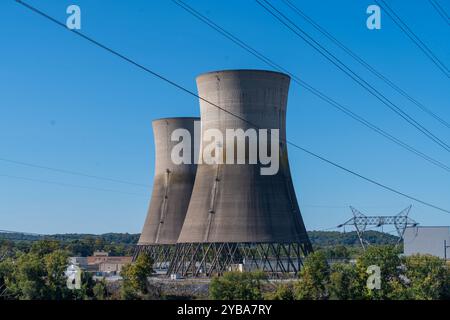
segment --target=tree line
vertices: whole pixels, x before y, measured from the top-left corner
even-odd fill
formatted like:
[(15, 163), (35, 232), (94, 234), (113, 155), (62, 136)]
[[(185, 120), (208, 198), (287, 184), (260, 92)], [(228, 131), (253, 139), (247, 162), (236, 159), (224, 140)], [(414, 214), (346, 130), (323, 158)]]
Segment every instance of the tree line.
[[(267, 278), (267, 274), (260, 272), (228, 272), (211, 280), (208, 295), (201, 298), (223, 299), (316, 300), (338, 299), (342, 300), (365, 299), (450, 299), (450, 270), (445, 261), (437, 257), (427, 255), (401, 256), (399, 247), (388, 245), (384, 246), (369, 246), (365, 252), (352, 251), (354, 247), (336, 246), (316, 250), (305, 259), (303, 267), (296, 279), (274, 281)], [(97, 249), (111, 248), (112, 244), (107, 244), (96, 240), (75, 240), (67, 242), (52, 240), (44, 240), (32, 242), (25, 249), (10, 241), (0, 241), (0, 299), (76, 300), (131, 299), (165, 299), (178, 297), (166, 295), (162, 288), (155, 285), (149, 278), (153, 273), (151, 257), (141, 254), (134, 263), (124, 267), (121, 274), (122, 281), (108, 282), (104, 280), (94, 280), (90, 273), (82, 272), (82, 287), (77, 290), (72, 290), (67, 287), (65, 274), (68, 264), (68, 257), (85, 250), (89, 253)], [(379, 270), (379, 288), (371, 288), (369, 278), (376, 275), (367, 272), (371, 266), (377, 266)], [(117, 244), (116, 253), (127, 253), (122, 244)], [(196, 298), (195, 294), (188, 298)]]
[[(81, 287), (77, 289), (70, 289), (67, 284), (66, 272), (68, 267), (68, 258), (75, 252), (80, 249), (72, 244), (65, 244), (55, 240), (41, 240), (33, 243), (23, 251), (16, 247), (12, 242), (4, 241), (0, 242), (0, 300), (91, 300), (148, 298), (147, 279), (153, 272), (151, 258), (145, 254), (138, 257), (137, 261), (124, 267), (121, 274), (124, 279), (119, 283), (108, 283), (104, 280), (94, 280), (92, 274), (87, 272), (81, 272)], [(90, 248), (89, 250), (106, 247), (97, 243), (95, 248)]]
[[(334, 263), (330, 265), (325, 252), (319, 250), (308, 256), (300, 273), (298, 279), (276, 283), (268, 281), (266, 274), (259, 272), (242, 273), (236, 272), (230, 272), (221, 277), (214, 278), (209, 286), (210, 298), (222, 300), (238, 299), (245, 300), (262, 299), (277, 300), (427, 300), (450, 299), (450, 270), (444, 260), (430, 255), (416, 255), (404, 257), (400, 255), (397, 247), (391, 246), (371, 246), (356, 259), (356, 263)], [(368, 272), (370, 265), (379, 267), (379, 288), (370, 287), (372, 273)]]

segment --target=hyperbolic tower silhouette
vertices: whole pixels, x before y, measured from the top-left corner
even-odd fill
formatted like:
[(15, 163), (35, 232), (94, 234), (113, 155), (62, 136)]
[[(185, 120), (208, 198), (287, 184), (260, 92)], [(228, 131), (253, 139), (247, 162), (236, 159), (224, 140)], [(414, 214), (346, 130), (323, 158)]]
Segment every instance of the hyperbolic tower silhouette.
[(191, 145), (191, 164), (176, 164), (172, 161), (171, 156), (172, 149), (179, 142), (175, 141), (171, 141), (172, 132), (177, 129), (186, 129), (189, 133), (193, 140), (195, 136), (194, 123), (201, 120), (198, 118), (184, 117), (182, 118), (166, 118), (152, 121), (152, 125), (154, 134), (155, 150), (155, 166), (153, 188), (151, 199), (147, 215), (141, 235), (135, 253), (135, 257), (142, 251), (149, 252), (155, 262), (155, 266), (163, 268), (167, 266), (172, 256), (176, 242), (183, 224), (191, 195), (196, 173), (196, 165), (194, 162), (194, 144)]
[[(290, 77), (277, 72), (252, 70), (231, 70), (206, 73), (196, 78), (200, 101), (202, 130), (201, 135), (203, 141), (205, 131), (209, 129), (217, 129), (225, 135), (226, 129), (279, 129), (279, 171), (274, 175), (260, 175), (261, 164), (198, 164), (194, 187), (185, 220), (179, 236), (175, 255), (168, 272), (189, 276), (208, 276), (237, 268), (249, 270), (258, 269), (274, 274), (298, 271), (301, 265), (302, 257), (312, 250), (300, 212), (290, 173), (286, 142), (286, 110)], [(203, 143), (200, 148), (200, 155), (205, 147)]]

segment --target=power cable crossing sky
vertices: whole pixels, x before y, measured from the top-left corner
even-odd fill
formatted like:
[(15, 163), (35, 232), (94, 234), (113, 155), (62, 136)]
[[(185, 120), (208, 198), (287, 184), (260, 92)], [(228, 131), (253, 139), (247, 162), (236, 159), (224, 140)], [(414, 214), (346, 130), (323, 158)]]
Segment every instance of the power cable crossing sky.
[[(360, 123), (390, 140), (403, 148), (448, 172), (449, 168), (445, 163), (428, 154), (429, 150), (425, 153), (405, 142), (395, 135), (391, 134), (354, 112), (305, 82), (300, 77), (284, 68), (246, 43), (190, 7), (185, 2), (173, 0), (178, 5), (182, 6), (192, 14), (217, 31), (275, 69), (285, 72), (291, 76), (294, 81), (328, 103)], [(445, 140), (434, 133), (429, 124), (425, 126), (424, 122), (398, 106), (391, 97), (387, 96), (350, 69), (346, 63), (342, 63), (334, 54), (313, 39), (306, 32), (304, 36), (314, 44), (318, 45), (313, 48), (319, 50), (321, 54), (325, 54), (327, 59), (347, 74), (360, 85), (369, 92), (437, 146), (448, 152), (450, 147)], [(442, 212), (450, 213), (445, 202), (440, 206), (438, 201), (427, 201), (423, 198), (414, 196), (408, 192), (402, 192), (396, 188), (390, 187), (388, 183), (380, 182), (367, 176), (331, 160), (328, 156), (323, 156), (302, 146), (296, 141), (288, 138), (287, 142), (294, 148), (300, 150), (313, 157), (329, 164), (349, 174), (396, 194)], [(19, 158), (4, 154), (0, 161), (7, 162), (18, 167), (25, 166), (36, 169), (41, 169), (58, 173), (105, 181), (113, 183), (126, 184), (132, 187), (148, 187), (148, 184), (128, 181), (130, 179), (123, 179), (111, 178), (107, 175), (101, 174), (89, 174), (84, 172), (96, 172), (94, 171), (80, 170), (76, 167), (49, 165), (39, 161), (23, 161)], [(389, 79), (352, 51), (345, 46), (340, 42), (336, 42), (338, 46), (397, 92), (422, 110), (448, 130), (448, 123), (445, 119), (445, 115), (429, 103), (423, 104), (414, 98), (401, 87)], [(126, 55), (121, 53), (81, 32), (73, 31), (77, 35), (162, 80), (190, 95), (209, 103), (186, 86), (180, 84), (179, 80), (171, 79), (147, 67)], [(59, 20), (31, 5), (21, 1), (15, 2), (23, 5), (65, 28), (65, 24)], [(285, 18), (284, 14), (267, 1), (256, 1), (262, 5), (266, 5), (265, 9), (272, 9), (271, 13), (279, 13), (278, 17)], [(321, 33), (326, 32), (325, 36), (330, 39), (330, 33), (318, 25), (314, 25)], [(293, 23), (290, 30), (301, 32), (297, 24)], [(275, 20), (270, 21), (266, 15), (266, 25), (275, 25)], [(67, 186), (82, 187), (90, 187), (77, 184), (66, 183)], [(38, 179), (16, 175), (19, 178), (24, 178), (38, 182)], [(117, 192), (108, 188), (96, 188), (101, 191)], [(291, 1), (283, 1), (291, 5), (293, 10), (298, 9)], [(56, 46), (61, 40), (53, 39)], [(321, 59), (321, 63), (326, 64), (326, 60)], [(125, 176), (118, 174), (110, 177)], [(402, 185), (400, 178), (397, 185)], [(424, 168), (429, 166), (422, 162)], [(214, 106), (226, 112), (219, 106)], [(0, 210), (0, 216), (5, 213)], [(251, 125), (258, 127), (256, 123)], [(317, 60), (322, 57), (317, 56)], [(10, 175), (13, 179), (15, 175)], [(93, 191), (96, 187), (91, 187)], [(444, 175), (448, 174), (441, 171)], [(10, 229), (7, 225), (5, 228)]]

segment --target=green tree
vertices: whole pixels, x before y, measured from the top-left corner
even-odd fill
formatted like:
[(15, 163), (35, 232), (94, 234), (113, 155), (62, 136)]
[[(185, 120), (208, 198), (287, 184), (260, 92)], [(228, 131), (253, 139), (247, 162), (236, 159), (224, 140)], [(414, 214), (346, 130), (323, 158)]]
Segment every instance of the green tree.
[(8, 298), (9, 294), (7, 284), (7, 279), (11, 277), (12, 273), (13, 273), (14, 267), (12, 260), (9, 258), (7, 259), (3, 259), (0, 263), (0, 300), (4, 300)]
[(300, 273), (300, 280), (295, 284), (294, 289), (296, 299), (303, 300), (301, 299), (316, 300), (327, 299), (328, 295), (328, 290), (327, 290), (330, 279), (330, 267), (327, 261), (326, 254), (322, 251), (316, 251), (306, 257), (303, 268)]
[[(400, 257), (398, 248), (391, 246), (369, 246), (366, 250), (357, 260), (356, 266), (357, 270), (359, 286), (362, 288), (364, 298), (371, 299), (388, 299), (395, 298), (391, 295), (394, 290), (398, 292), (399, 286), (402, 281), (400, 276), (401, 274), (401, 268), (402, 262)], [(381, 289), (369, 289), (367, 285), (367, 280), (370, 276), (367, 272), (368, 267), (374, 265), (380, 267), (380, 273)]]
[(343, 245), (337, 245), (335, 246), (330, 247), (326, 247), (316, 250), (319, 251), (323, 251), (328, 259), (339, 259), (346, 260), (350, 258), (350, 252), (348, 248)]
[(262, 283), (268, 279), (263, 272), (226, 272), (222, 277), (214, 277), (211, 281), (209, 288), (209, 294), (212, 299), (219, 300), (255, 300), (263, 298), (262, 291)]
[(128, 255), (128, 251), (126, 246), (123, 244), (109, 244), (104, 246), (105, 250), (112, 256), (124, 256)]
[(329, 288), (330, 298), (340, 300), (347, 300), (362, 299), (362, 289), (361, 284), (358, 280), (358, 276), (357, 271), (354, 265), (350, 264), (337, 263), (331, 266), (331, 270)]
[(66, 278), (65, 273), (68, 264), (67, 259), (68, 257), (66, 252), (59, 249), (51, 253), (44, 254), (47, 250), (47, 246), (42, 243), (38, 246), (35, 246), (33, 252), (20, 254), (13, 264), (13, 270), (6, 276), (4, 281), (9, 293), (14, 297), (20, 299), (29, 300), (70, 299), (72, 295), (66, 284)]
[(12, 255), (14, 249), (14, 245), (12, 241), (4, 240), (0, 240), (0, 262), (9, 257)]
[(142, 295), (132, 286), (130, 282), (124, 279), (120, 291), (120, 299), (125, 300), (137, 300), (142, 299)]
[(37, 255), (42, 257), (47, 254), (51, 253), (59, 249), (60, 249), (60, 244), (58, 241), (52, 240), (42, 240), (35, 242), (32, 244), (30, 252)]
[(55, 300), (68, 299), (71, 294), (70, 290), (67, 287), (67, 278), (65, 274), (68, 266), (68, 255), (66, 251), (61, 250), (57, 250), (48, 254), (43, 257), (43, 261), (45, 266), (46, 276), (46, 285), (48, 294), (49, 295), (45, 298)]
[(414, 255), (405, 258), (405, 272), (407, 291), (412, 299), (428, 300), (435, 299), (450, 299), (450, 273), (445, 261), (437, 257), (429, 255)]
[(335, 247), (333, 251), (333, 256), (332, 256), (329, 258), (336, 259), (349, 259), (350, 257), (350, 253), (346, 246), (340, 245), (339, 245)]
[(103, 278), (103, 280), (99, 281), (94, 285), (93, 290), (93, 295), (96, 300), (106, 300), (108, 297), (108, 291), (106, 282)]
[(95, 288), (96, 283), (97, 282), (93, 280), (93, 277), (91, 273), (82, 271), (81, 276), (81, 287), (82, 288), (78, 289), (71, 290), (71, 299), (74, 300), (90, 300), (95, 299), (94, 286)]
[(13, 271), (6, 279), (6, 285), (10, 294), (18, 299), (29, 300), (41, 300), (47, 298), (47, 290), (45, 282), (46, 272), (45, 268), (39, 255), (34, 253), (30, 253), (28, 254), (21, 254), (15, 262)]
[(267, 300), (295, 300), (294, 288), (294, 284), (291, 282), (287, 283), (282, 283), (276, 286), (275, 290), (271, 292), (269, 292), (264, 295), (264, 299)]
[(95, 242), (94, 247), (96, 251), (103, 251), (105, 247), (105, 242), (102, 238), (98, 238), (94, 240), (96, 241)]
[(91, 256), (93, 253), (93, 247), (88, 241), (84, 240), (80, 240), (76, 239), (71, 241), (66, 245), (66, 249), (70, 252), (72, 256), (83, 256), (81, 257)]
[(150, 287), (147, 279), (153, 272), (153, 262), (149, 254), (143, 253), (137, 257), (136, 261), (132, 264), (127, 265), (122, 268), (121, 275), (123, 279), (122, 286), (122, 298), (125, 300), (131, 300), (140, 298), (144, 298), (151, 293)]
[(414, 299), (413, 292), (409, 290), (406, 283), (408, 280), (404, 278), (400, 277), (390, 280), (389, 287), (389, 292), (387, 292), (387, 297), (385, 297), (386, 299), (395, 300), (412, 300)]

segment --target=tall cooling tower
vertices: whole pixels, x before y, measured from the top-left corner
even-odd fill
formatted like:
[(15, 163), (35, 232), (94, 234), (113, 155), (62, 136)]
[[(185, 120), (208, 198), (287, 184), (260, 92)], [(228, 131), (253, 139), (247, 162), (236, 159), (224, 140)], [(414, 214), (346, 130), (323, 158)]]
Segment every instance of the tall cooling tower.
[[(279, 129), (279, 138), (277, 142), (279, 150), (279, 170), (273, 175), (261, 175), (261, 168), (266, 166), (259, 164), (248, 164), (249, 151), (245, 155), (246, 164), (199, 164), (188, 210), (178, 241), (177, 250), (170, 272), (190, 276), (196, 276), (218, 274), (234, 268), (245, 269), (259, 269), (274, 273), (297, 272), (301, 265), (301, 258), (312, 250), (300, 212), (291, 177), (285, 140), (286, 135), (285, 126), (287, 101), (290, 78), (285, 74), (268, 71), (246, 70), (231, 70), (207, 73), (199, 76), (197, 82), (200, 102), (202, 129), (200, 155), (206, 150), (205, 135), (209, 129), (218, 129), (223, 135), (222, 158), (225, 162), (227, 152), (226, 137), (226, 129), (270, 129)], [(249, 149), (249, 139), (245, 146)]]
[[(152, 121), (155, 145), (155, 166), (153, 188), (150, 204), (145, 222), (135, 253), (135, 257), (142, 251), (148, 252), (153, 258), (156, 266), (163, 268), (167, 266), (175, 249), (175, 245), (184, 221), (193, 188), (197, 166), (194, 162), (194, 146), (193, 141), (195, 137), (194, 123), (201, 120), (198, 118), (185, 117), (181, 118), (166, 118)], [(172, 149), (180, 142), (171, 140), (172, 133), (177, 129), (186, 129), (190, 136), (192, 141), (190, 148), (191, 154), (190, 164), (175, 164), (171, 157)]]

